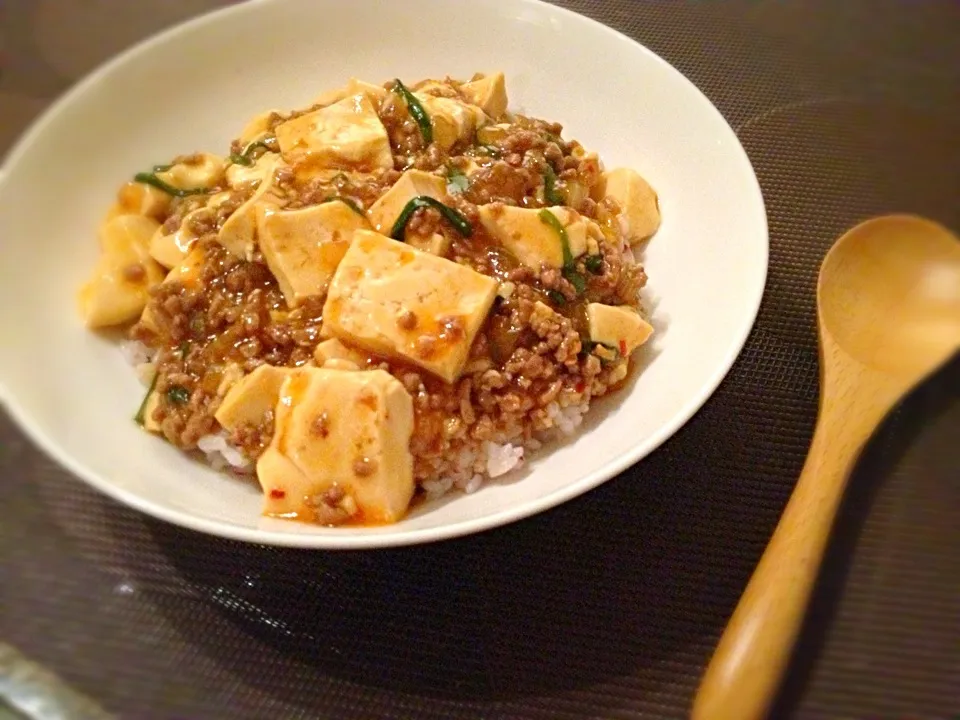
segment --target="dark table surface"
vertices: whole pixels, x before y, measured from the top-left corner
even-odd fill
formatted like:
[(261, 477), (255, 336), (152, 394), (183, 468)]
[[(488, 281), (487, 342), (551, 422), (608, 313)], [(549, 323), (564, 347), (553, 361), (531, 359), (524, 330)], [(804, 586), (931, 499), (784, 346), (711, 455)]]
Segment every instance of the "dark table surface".
[[(814, 291), (818, 263), (834, 238), (866, 216), (893, 211), (919, 212), (960, 230), (960, 4), (953, 0), (774, 1), (697, 3), (566, 0), (560, 3), (628, 33), (678, 67), (706, 93), (734, 127), (755, 166), (766, 200), (772, 238), (769, 282), (757, 325), (730, 376), (699, 414), (653, 456), (594, 492), (538, 517), (474, 537), (424, 547), (372, 553), (312, 553), (248, 546), (198, 535), (136, 514), (89, 490), (42, 455), (0, 413), (0, 643), (9, 644), (115, 715), (133, 718), (586, 718), (683, 718), (710, 652), (782, 510), (804, 458), (816, 411), (817, 385)], [(803, 635), (774, 715), (778, 718), (953, 718), (960, 712), (960, 363), (955, 361), (908, 399), (872, 440), (854, 474)], [(0, 152), (54, 98), (107, 56), (167, 25), (226, 3), (211, 0), (9, 0), (0, 5)]]

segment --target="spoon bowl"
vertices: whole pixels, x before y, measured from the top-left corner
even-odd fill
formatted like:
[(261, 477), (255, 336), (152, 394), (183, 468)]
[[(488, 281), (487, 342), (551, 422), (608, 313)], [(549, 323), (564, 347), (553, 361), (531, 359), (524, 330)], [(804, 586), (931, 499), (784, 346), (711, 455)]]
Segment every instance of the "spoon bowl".
[(850, 230), (835, 243), (821, 265), (817, 294), (821, 381), (819, 417), (804, 468), (774, 533), (729, 622), (703, 678), (693, 708), (693, 720), (757, 720), (766, 717), (796, 640), (847, 479), (864, 445), (890, 410), (908, 393), (960, 349), (960, 240), (944, 227), (923, 218), (907, 215), (889, 215), (868, 220)]
[(818, 282), (818, 305), (821, 333), (829, 333), (831, 340), (858, 362), (885, 372), (913, 376), (917, 373), (926, 374), (944, 362), (960, 345), (960, 242), (944, 227), (928, 220), (911, 215), (895, 215), (868, 220), (849, 231), (836, 243), (823, 261)]

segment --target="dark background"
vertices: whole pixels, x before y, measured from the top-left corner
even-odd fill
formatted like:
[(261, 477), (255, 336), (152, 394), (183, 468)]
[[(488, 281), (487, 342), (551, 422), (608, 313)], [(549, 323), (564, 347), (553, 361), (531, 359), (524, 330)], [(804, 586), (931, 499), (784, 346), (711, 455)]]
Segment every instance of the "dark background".
[[(696, 418), (646, 461), (595, 491), (541, 516), (475, 537), (417, 548), (369, 553), (321, 553), (253, 547), (201, 536), (139, 516), (89, 490), (35, 450), (4, 414), (0, 419), (0, 640), (11, 643), (123, 718), (678, 718), (687, 713), (700, 673), (790, 493), (810, 439), (818, 399), (813, 290), (819, 262), (834, 238), (868, 215), (897, 211), (919, 212), (960, 230), (960, 4), (954, 1), (652, 2), (567, 0), (560, 3), (628, 33), (675, 65), (707, 94), (736, 130), (756, 169), (767, 204), (771, 236), (770, 279), (757, 326), (727, 380)], [(906, 401), (872, 441), (855, 473), (796, 657), (775, 718), (950, 718), (960, 713), (960, 361), (955, 361)], [(0, 150), (4, 149), (46, 104), (107, 56), (168, 24), (225, 3), (212, 0), (8, 0), (0, 4)]]

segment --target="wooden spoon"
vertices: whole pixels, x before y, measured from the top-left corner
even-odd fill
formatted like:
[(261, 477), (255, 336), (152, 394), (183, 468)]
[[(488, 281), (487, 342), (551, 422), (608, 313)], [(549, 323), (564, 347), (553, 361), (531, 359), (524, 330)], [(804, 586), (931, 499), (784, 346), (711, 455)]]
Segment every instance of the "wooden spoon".
[(693, 720), (759, 720), (767, 715), (798, 634), (846, 480), (863, 446), (884, 417), (908, 392), (947, 361), (960, 347), (960, 240), (941, 225), (916, 216), (891, 215), (871, 219), (851, 229), (836, 242), (821, 264), (817, 292), (820, 362), (820, 405), (819, 416), (806, 463), (777, 527), (723, 635), (701, 683), (692, 711)]

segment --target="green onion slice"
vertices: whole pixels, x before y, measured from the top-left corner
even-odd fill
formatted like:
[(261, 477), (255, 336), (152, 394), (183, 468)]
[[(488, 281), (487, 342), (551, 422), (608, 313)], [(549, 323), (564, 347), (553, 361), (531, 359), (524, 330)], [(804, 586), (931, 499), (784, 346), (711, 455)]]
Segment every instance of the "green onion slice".
[(393, 91), (402, 97), (406, 104), (411, 115), (418, 124), (424, 143), (428, 145), (433, 142), (433, 128), (429, 116), (420, 101), (399, 79), (395, 79), (393, 89)]
[(390, 235), (393, 239), (402, 241), (407, 224), (414, 213), (421, 208), (432, 208), (438, 210), (443, 218), (463, 237), (471, 237), (473, 230), (471, 223), (458, 211), (429, 196), (420, 195), (410, 200), (403, 209), (393, 226)]
[(154, 187), (166, 193), (175, 197), (183, 197), (202, 194), (206, 194), (210, 192), (210, 188), (202, 188), (182, 189), (174, 187), (161, 179), (157, 176), (156, 171), (137, 173), (134, 177), (134, 181), (146, 184)]
[(556, 189), (557, 175), (551, 166), (547, 165), (547, 167), (543, 174), (544, 182), (544, 198), (549, 205), (563, 205), (565, 201), (564, 195), (560, 191)]
[(155, 389), (159, 376), (159, 372), (155, 369), (153, 378), (134, 417), (136, 423), (142, 426), (145, 424), (145, 414), (149, 399)]

